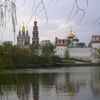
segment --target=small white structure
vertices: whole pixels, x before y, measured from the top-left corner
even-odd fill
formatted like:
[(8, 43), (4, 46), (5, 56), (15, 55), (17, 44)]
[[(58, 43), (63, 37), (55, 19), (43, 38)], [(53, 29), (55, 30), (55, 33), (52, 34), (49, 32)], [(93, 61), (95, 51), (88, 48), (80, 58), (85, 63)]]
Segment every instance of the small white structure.
[[(100, 48), (100, 35), (93, 35), (92, 38), (91, 42), (92, 44), (92, 48), (94, 51), (94, 53), (96, 49)], [(92, 53), (91, 58), (91, 62), (96, 63), (100, 63), (100, 58), (95, 57)]]
[(100, 35), (93, 35), (92, 38), (92, 47), (95, 48), (100, 48)]

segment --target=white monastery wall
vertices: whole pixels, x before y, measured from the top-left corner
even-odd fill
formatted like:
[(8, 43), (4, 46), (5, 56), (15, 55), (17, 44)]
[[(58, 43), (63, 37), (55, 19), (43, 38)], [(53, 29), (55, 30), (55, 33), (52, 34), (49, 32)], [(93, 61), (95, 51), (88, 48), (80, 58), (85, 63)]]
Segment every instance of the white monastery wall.
[(100, 48), (100, 43), (92, 43), (92, 47), (95, 48)]
[(62, 58), (64, 58), (65, 52), (67, 48), (67, 46), (57, 46), (55, 50), (55, 55), (57, 55)]
[(65, 46), (57, 46), (55, 50), (55, 55), (58, 55), (59, 57), (64, 58), (65, 53), (67, 49), (68, 49), (70, 57), (84, 60), (89, 61), (90, 59), (91, 52), (91, 48), (68, 48)]
[(91, 53), (91, 48), (68, 48), (69, 53), (72, 58), (73, 56), (76, 57), (89, 57)]

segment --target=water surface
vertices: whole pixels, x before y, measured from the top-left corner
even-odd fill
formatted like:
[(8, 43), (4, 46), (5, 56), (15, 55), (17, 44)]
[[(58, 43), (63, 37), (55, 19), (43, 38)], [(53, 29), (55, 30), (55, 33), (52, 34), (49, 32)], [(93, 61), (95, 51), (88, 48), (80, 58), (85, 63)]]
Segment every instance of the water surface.
[(45, 69), (37, 69), (19, 70), (12, 70), (14, 71), (9, 70), (1, 72), (0, 73), (0, 100), (100, 100), (100, 68), (98, 67), (72, 67), (68, 68), (62, 67), (64, 68)]

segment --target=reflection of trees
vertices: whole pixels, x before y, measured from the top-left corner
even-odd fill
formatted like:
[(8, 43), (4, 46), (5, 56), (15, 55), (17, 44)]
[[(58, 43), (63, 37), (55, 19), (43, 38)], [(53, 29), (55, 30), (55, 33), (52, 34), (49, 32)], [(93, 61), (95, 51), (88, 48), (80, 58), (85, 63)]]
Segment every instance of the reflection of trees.
[(30, 88), (30, 84), (25, 84), (17, 86), (17, 94), (19, 98), (19, 100), (29, 100)]
[(92, 77), (91, 88), (94, 95), (100, 95), (100, 71), (97, 67), (96, 70), (92, 73)]
[[(62, 75), (64, 76), (62, 77), (59, 76), (61, 79), (57, 79), (62, 81), (59, 81), (61, 82), (56, 83), (56, 92), (59, 93), (64, 93), (72, 97), (73, 96), (75, 95), (78, 90), (78, 89), (77, 85), (71, 82), (70, 79), (70, 73), (66, 73)], [(62, 80), (63, 77), (64, 79)]]
[(36, 73), (32, 78), (32, 86), (33, 96), (33, 100), (39, 100), (39, 77)]
[(30, 85), (31, 77), (30, 79), (31, 75), (27, 75), (25, 74), (23, 75), (17, 75), (16, 80), (16, 85), (17, 89), (16, 89), (18, 97), (19, 97), (19, 100), (29, 100), (30, 89)]
[[(39, 88), (39, 86), (38, 75), (33, 74), (35, 75), (25, 74), (17, 74), (19, 75), (13, 74), (3, 74), (5, 75), (0, 75), (0, 87), (1, 85), (0, 91), (0, 95), (4, 94), (2, 95), (6, 96), (4, 95), (8, 93), (9, 90), (9, 92), (12, 91), (16, 92), (16, 93), (18, 96), (19, 100), (29, 100), (30, 96), (29, 98), (30, 94), (31, 86), (32, 83), (33, 92), (33, 95), (34, 99), (32, 100), (38, 100)], [(5, 93), (5, 94), (2, 93), (6, 92)]]
[(55, 81), (56, 75), (54, 74), (49, 73), (51, 74), (42, 74), (40, 77), (42, 85), (47, 87), (51, 86), (55, 84)]
[[(39, 98), (39, 75), (37, 74), (32, 74), (34, 75), (28, 74), (3, 74), (5, 75), (0, 75), (0, 84), (1, 88), (0, 89), (0, 94), (1, 96), (3, 93), (3, 95), (7, 94), (9, 91), (9, 94), (11, 90), (12, 91), (16, 92), (17, 96), (18, 96), (19, 100), (29, 100), (31, 92), (32, 92), (33, 97), (33, 100), (38, 100)], [(54, 83), (54, 79), (53, 76), (55, 75), (48, 75), (44, 76), (46, 75), (41, 75), (40, 77), (44, 84), (46, 84), (50, 85)], [(13, 87), (10, 86), (14, 85), (13, 86)], [(31, 90), (32, 88), (32, 91)]]

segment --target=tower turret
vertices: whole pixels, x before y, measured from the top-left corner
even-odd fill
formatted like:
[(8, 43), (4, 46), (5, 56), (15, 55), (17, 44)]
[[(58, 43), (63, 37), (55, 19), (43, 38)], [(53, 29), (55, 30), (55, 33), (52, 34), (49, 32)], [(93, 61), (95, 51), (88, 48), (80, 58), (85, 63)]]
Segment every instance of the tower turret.
[(39, 34), (38, 30), (37, 21), (34, 21), (33, 31), (32, 34), (33, 32), (32, 44), (34, 45), (38, 45), (39, 43), (39, 38), (38, 34)]
[(26, 29), (26, 36), (28, 36), (28, 29)]
[(19, 29), (19, 36), (21, 36), (21, 29)]
[(25, 36), (25, 26), (23, 24), (22, 31), (22, 35)]

